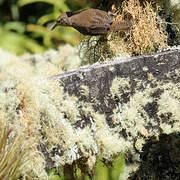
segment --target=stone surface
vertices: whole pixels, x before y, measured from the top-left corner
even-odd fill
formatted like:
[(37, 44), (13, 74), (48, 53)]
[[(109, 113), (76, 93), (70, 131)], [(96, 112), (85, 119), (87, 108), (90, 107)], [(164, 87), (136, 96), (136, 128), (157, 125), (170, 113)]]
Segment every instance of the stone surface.
[[(176, 75), (176, 71), (180, 69), (180, 49), (174, 49), (174, 50), (158, 53), (154, 55), (147, 55), (121, 60), (110, 61), (100, 64), (95, 64), (88, 67), (81, 68), (77, 70), (51, 77), (54, 79), (59, 80), (63, 83), (65, 89), (70, 95), (74, 94), (84, 100), (94, 103), (93, 100), (95, 99), (101, 102), (98, 105), (94, 104), (96, 108), (100, 113), (105, 113), (108, 117), (116, 105), (116, 101), (112, 100), (110, 93), (110, 90), (113, 80), (118, 77), (123, 78), (129, 78), (130, 82), (130, 90), (129, 94), (127, 94), (121, 97), (121, 103), (127, 102), (129, 97), (133, 94), (138, 80), (143, 82), (144, 86), (139, 87), (140, 90), (144, 90), (146, 88), (146, 84), (150, 83), (149, 79), (148, 74), (152, 74), (153, 77), (160, 81), (166, 82), (171, 81), (175, 83), (179, 82), (180, 78), (172, 78)], [(81, 86), (86, 86), (89, 88), (88, 97), (81, 96)], [(169, 72), (171, 76), (167, 77), (167, 75)], [(105, 103), (105, 97), (107, 98)]]
[[(180, 122), (178, 111), (180, 107), (179, 103), (180, 61), (180, 49), (177, 48), (151, 55), (147, 55), (121, 60), (110, 61), (100, 64), (95, 64), (88, 67), (83, 67), (77, 70), (51, 77), (54, 80), (58, 80), (63, 84), (64, 88), (70, 95), (74, 95), (78, 97), (80, 101), (89, 102), (93, 105), (94, 109), (101, 114), (105, 114), (109, 126), (110, 128), (123, 127), (115, 132), (119, 132), (119, 136), (125, 139), (125, 141), (129, 142), (131, 147), (128, 152), (125, 152), (127, 157), (127, 166), (134, 164), (133, 165), (137, 168), (128, 170), (128, 173), (131, 179), (176, 179), (180, 178), (180, 168), (178, 165), (180, 162), (177, 154), (179, 154)], [(112, 116), (116, 107), (120, 108), (118, 114), (122, 115), (122, 119), (117, 124), (113, 122)], [(113, 92), (113, 82), (118, 79), (119, 84), (117, 89), (114, 90), (119, 92), (117, 93)], [(85, 86), (86, 93), (81, 93)], [(171, 97), (172, 99), (172, 104), (173, 108), (171, 108)], [(131, 116), (127, 116), (129, 110)], [(166, 94), (167, 96), (167, 105), (166, 102)]]

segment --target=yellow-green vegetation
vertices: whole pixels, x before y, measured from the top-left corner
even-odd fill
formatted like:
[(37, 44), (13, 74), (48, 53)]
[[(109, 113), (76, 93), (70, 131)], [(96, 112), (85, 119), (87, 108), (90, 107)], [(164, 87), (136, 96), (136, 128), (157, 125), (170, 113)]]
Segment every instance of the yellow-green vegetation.
[[(135, 0), (130, 0), (124, 4), (122, 12), (120, 18), (125, 18), (125, 16), (129, 15), (131, 20), (133, 24), (133, 26), (129, 33), (128, 35), (128, 33), (125, 35), (123, 44), (125, 44), (125, 53), (126, 51), (132, 54), (147, 54), (154, 52), (158, 49), (159, 50), (164, 48), (167, 47), (167, 38), (162, 26), (162, 21), (159, 16), (159, 19), (158, 16), (158, 9), (155, 10), (150, 3), (144, 1), (144, 5), (141, 5), (139, 1)], [(119, 20), (118, 16), (117, 19)]]
[[(10, 137), (12, 138), (8, 137), (11, 136), (11, 130), (6, 124), (6, 122), (2, 121), (1, 120), (0, 133), (0, 178), (3, 179), (15, 179), (19, 177), (20, 175), (21, 169), (24, 167), (25, 163), (24, 161), (27, 155), (28, 149), (25, 148), (27, 148), (27, 144), (24, 143), (23, 134), (17, 133), (19, 134), (13, 134), (14, 137)], [(17, 155), (18, 153), (18, 157)]]
[[(113, 162), (112, 162), (109, 164), (102, 162), (102, 161), (99, 157), (97, 160), (95, 168), (94, 166), (94, 170), (93, 177), (91, 178), (85, 172), (85, 174), (81, 172), (81, 171), (77, 166), (76, 169), (76, 177), (74, 177), (78, 180), (84, 179), (88, 180), (92, 179), (95, 180), (107, 180), (112, 179), (114, 180), (119, 179), (121, 174), (122, 174), (124, 167), (125, 163), (124, 160), (124, 156), (120, 154), (116, 157), (113, 158)], [(59, 169), (54, 169), (50, 170), (48, 174), (49, 174), (49, 179), (52, 180), (60, 180), (66, 178), (68, 178), (64, 176), (64, 175), (63, 171)], [(125, 177), (124, 175), (123, 177)], [(124, 180), (123, 178), (122, 180)]]
[[(91, 104), (79, 101), (76, 96), (68, 96), (58, 82), (47, 77), (70, 69), (77, 68), (79, 64), (72, 65), (70, 57), (78, 59), (77, 51), (69, 46), (65, 46), (57, 52), (52, 50), (44, 54), (28, 55), (20, 57), (0, 50), (1, 57), (0, 66), (0, 125), (1, 137), (0, 150), (1, 154), (0, 159), (0, 163), (5, 170), (0, 173), (0, 177), (22, 177), (42, 179), (52, 178), (61, 178), (68, 175), (64, 168), (68, 165), (71, 167), (72, 177), (76, 177), (81, 178), (91, 176), (96, 180), (102, 171), (105, 179), (118, 177), (121, 171), (121, 179), (128, 177), (130, 172), (135, 171), (138, 167), (136, 164), (123, 168), (124, 161), (120, 152), (130, 152), (135, 160), (139, 160), (139, 152), (141, 152), (144, 144), (148, 138), (154, 136), (158, 138), (161, 132), (168, 134), (180, 131), (180, 115), (178, 109), (180, 106), (180, 84), (171, 82), (164, 84), (154, 78), (152, 74), (150, 75), (147, 68), (143, 68), (143, 71), (147, 73), (149, 83), (153, 83), (156, 86), (144, 85), (139, 79), (133, 79), (136, 86), (132, 95), (127, 97), (130, 100), (115, 109), (112, 115), (113, 124), (116, 126), (112, 129), (107, 124), (105, 115), (99, 113), (94, 110)], [(130, 93), (131, 89), (131, 82), (130, 78), (122, 78), (118, 77), (112, 82), (111, 91), (112, 98), (118, 97), (120, 103), (122, 95)], [(89, 87), (82, 85), (80, 89), (82, 95), (88, 96)], [(45, 171), (45, 166), (58, 168), (50, 172)], [(180, 72), (176, 69), (174, 79), (179, 78)], [(126, 139), (121, 134), (122, 130), (125, 130), (127, 135)], [(141, 86), (145, 87), (143, 91), (139, 90)], [(112, 168), (110, 165), (115, 158)], [(171, 76), (171, 74), (167, 74), (167, 78)], [(47, 164), (47, 153), (49, 165)], [(159, 119), (157, 122), (156, 115)], [(17, 157), (16, 154), (22, 155)], [(61, 55), (62, 49), (64, 53)], [(78, 127), (82, 124), (82, 128)], [(68, 55), (65, 55), (66, 50)]]
[[(121, 97), (128, 92), (129, 92), (132, 96), (128, 96), (129, 100), (127, 103), (122, 104), (122, 111), (120, 114), (122, 121), (117, 122), (121, 124), (118, 130), (120, 132), (124, 129), (126, 130), (127, 140), (130, 144), (129, 148), (135, 159), (139, 160), (139, 152), (141, 152), (144, 144), (151, 137), (156, 137), (158, 140), (160, 133), (169, 134), (179, 132), (180, 128), (180, 115), (179, 111), (180, 103), (180, 84), (171, 82), (165, 84), (157, 79), (151, 75), (151, 78), (148, 79), (150, 83), (154, 84), (154, 87), (149, 86), (151, 85), (145, 84), (143, 85), (141, 81), (136, 78), (133, 83), (137, 83), (136, 87), (134, 87), (135, 92), (132, 95), (130, 88), (126, 88), (131, 86), (131, 81), (129, 81), (129, 78), (115, 78), (112, 84), (111, 90), (112, 96), (118, 96), (120, 103), (121, 101)], [(124, 174), (127, 178), (128, 173), (138, 167), (135, 165), (132, 167), (126, 167)], [(179, 70), (177, 70), (174, 79), (179, 78)], [(113, 118), (118, 119), (119, 114), (115, 113)], [(143, 86), (145, 90), (137, 90)], [(134, 146), (136, 150), (135, 152), (133, 146)], [(169, 74), (166, 75), (169, 77)]]
[(129, 82), (130, 84), (130, 79), (128, 78), (115, 78), (112, 83), (111, 87), (111, 91), (113, 98), (115, 95), (119, 98), (120, 98), (121, 94), (125, 92), (129, 91), (130, 86)]
[[(120, 152), (124, 152), (127, 148), (126, 142), (123, 138), (119, 138), (117, 133), (108, 127), (104, 115), (97, 114), (88, 103), (78, 101), (76, 97), (67, 95), (58, 82), (48, 78), (51, 75), (57, 74), (65, 69), (68, 70), (72, 68), (72, 64), (68, 64), (68, 58), (77, 56), (76, 50), (70, 51), (71, 47), (67, 46), (62, 48), (64, 55), (66, 50), (69, 56), (61, 56), (61, 48), (58, 53), (54, 51), (50, 51), (42, 55), (27, 55), (19, 57), (1, 50), (0, 73), (0, 120), (1, 134), (2, 157), (0, 160), (0, 164), (5, 164), (5, 172), (2, 173), (1, 177), (17, 177), (21, 176), (27, 178), (47, 179), (48, 175), (45, 169), (46, 163), (44, 154), (42, 152), (46, 151), (49, 155), (53, 167), (63, 167), (68, 164), (79, 169), (81, 174), (90, 175), (94, 170), (98, 156), (101, 160), (108, 161), (113, 160), (114, 156), (118, 156)], [(76, 124), (86, 119), (90, 117), (90, 122), (83, 128), (79, 128)], [(122, 165), (120, 165), (117, 171), (110, 168), (110, 174), (117, 177), (122, 169)], [(86, 86), (80, 88), (88, 91)], [(82, 111), (85, 119), (81, 117)], [(78, 67), (75, 64), (73, 67)], [(88, 94), (85, 91), (84, 95)], [(55, 175), (50, 175), (54, 177)]]

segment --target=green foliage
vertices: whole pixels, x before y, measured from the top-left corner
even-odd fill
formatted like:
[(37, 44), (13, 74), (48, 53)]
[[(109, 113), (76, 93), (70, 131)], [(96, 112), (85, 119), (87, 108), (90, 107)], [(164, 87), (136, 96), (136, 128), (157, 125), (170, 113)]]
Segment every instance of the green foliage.
[[(120, 175), (122, 172), (124, 168), (125, 163), (124, 158), (124, 157), (122, 154), (118, 156), (110, 163), (109, 164), (103, 163), (101, 159), (98, 159), (96, 164), (94, 173), (92, 177), (93, 180), (118, 180)], [(53, 169), (51, 170), (50, 170), (48, 174), (50, 180), (63, 180), (68, 178), (64, 176), (63, 171), (62, 169), (57, 170)], [(81, 173), (81, 170), (78, 168), (76, 168), (75, 175), (76, 179), (80, 180), (82, 179), (86, 180), (90, 180), (90, 178), (88, 175), (88, 174)]]
[(68, 6), (66, 5), (65, 0), (52, 0), (54, 1), (50, 0), (19, 0), (18, 3), (19, 6), (21, 7), (34, 3), (46, 3), (52, 6), (53, 6), (53, 11), (48, 14), (43, 15), (43, 16), (38, 19), (37, 23), (42, 25), (50, 21), (52, 21), (56, 19), (59, 14), (59, 12), (61, 12), (69, 10)]
[[(45, 51), (45, 48), (37, 43), (36, 41), (20, 33), (14, 32), (11, 31), (4, 28), (0, 28), (0, 45), (1, 47), (10, 51), (15, 52), (18, 54), (23, 54), (25, 52), (37, 52), (35, 53), (42, 52), (44, 49)], [(7, 23), (7, 24), (5, 25), (10, 26), (12, 25)]]
[(125, 165), (125, 160), (123, 155), (120, 155), (118, 156), (114, 159), (112, 166), (109, 168), (110, 174), (110, 179), (116, 180), (116, 179), (118, 180), (119, 178), (120, 172), (121, 174)]
[(50, 170), (48, 174), (49, 180), (61, 180), (60, 176), (56, 173), (58, 172), (54, 170), (56, 169), (51, 169), (53, 170)]
[(70, 10), (76, 10), (85, 6), (85, 2), (78, 0), (11, 0), (7, 1), (3, 0), (0, 0), (0, 47), (16, 53), (17, 54), (23, 54), (24, 52), (37, 53), (41, 52), (49, 48), (55, 48), (61, 44), (68, 43), (72, 45), (76, 45), (79, 41), (80, 37), (77, 31), (71, 28), (57, 28), (52, 32), (50, 29), (54, 22), (61, 13)]

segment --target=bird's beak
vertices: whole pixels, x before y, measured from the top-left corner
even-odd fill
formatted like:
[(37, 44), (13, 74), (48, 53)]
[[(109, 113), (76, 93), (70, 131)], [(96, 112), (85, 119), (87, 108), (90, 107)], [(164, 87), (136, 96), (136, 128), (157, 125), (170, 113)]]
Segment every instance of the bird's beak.
[(54, 30), (58, 25), (57, 21), (51, 28), (51, 30)]

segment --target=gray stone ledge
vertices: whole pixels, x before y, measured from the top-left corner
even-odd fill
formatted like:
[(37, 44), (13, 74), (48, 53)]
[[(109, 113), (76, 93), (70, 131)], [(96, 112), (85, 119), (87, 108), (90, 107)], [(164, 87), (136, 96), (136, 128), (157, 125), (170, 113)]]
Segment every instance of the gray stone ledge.
[[(117, 59), (113, 61), (108, 61), (101, 64), (96, 64), (89, 66), (80, 68), (80, 69), (51, 77), (54, 80), (58, 80), (63, 84), (65, 91), (80, 98), (78, 100), (92, 103), (94, 109), (100, 113), (105, 114), (109, 126), (113, 128), (117, 126), (112, 121), (113, 110), (120, 105), (128, 104), (133, 96), (138, 92), (146, 92), (150, 88), (154, 88), (154, 92), (150, 96), (154, 100), (150, 103), (147, 103), (143, 108), (150, 121), (145, 123), (145, 129), (148, 133), (133, 136), (126, 126), (119, 132), (120, 136), (127, 140), (132, 139), (131, 144), (133, 144), (133, 148), (126, 152), (127, 156), (127, 165), (139, 167), (137, 171), (130, 168), (129, 172), (133, 172), (129, 178), (132, 179), (176, 179), (180, 178), (180, 160), (177, 156), (180, 152), (178, 148), (180, 145), (180, 129), (173, 130), (173, 122), (170, 121), (171, 115), (168, 111), (164, 114), (158, 114), (158, 101), (164, 90), (163, 86), (169, 83), (176, 85), (180, 82), (180, 49), (178, 48), (151, 55), (147, 55), (124, 59)], [(118, 78), (125, 80), (129, 82), (128, 91), (122, 91), (120, 96), (112, 96), (112, 82)], [(165, 131), (161, 126), (162, 121), (169, 126), (172, 125), (172, 131), (169, 133), (164, 133)], [(81, 93), (81, 89), (84, 85), (88, 88), (88, 93), (85, 95)], [(139, 139), (144, 141), (142, 149), (138, 149), (138, 145)], [(176, 122), (178, 128), (180, 122)], [(155, 124), (151, 123), (151, 119)]]
[[(108, 61), (104, 63), (100, 64), (95, 64), (88, 67), (83, 67), (79, 69), (74, 71), (68, 72), (58, 75), (52, 77), (52, 79), (59, 80), (62, 82), (65, 89), (70, 95), (74, 94), (84, 100), (94, 103), (93, 100), (96, 99), (101, 102), (96, 107), (95, 103), (96, 108), (100, 113), (111, 114), (112, 110), (115, 108), (116, 102), (112, 101), (110, 94), (110, 90), (113, 80), (118, 77), (123, 78), (130, 78), (130, 90), (131, 90), (130, 94), (132, 95), (136, 87), (137, 83), (134, 79), (139, 80), (146, 84), (150, 83), (150, 84), (154, 85), (148, 80), (148, 74), (152, 74), (154, 78), (165, 83), (171, 81), (175, 83), (179, 82), (180, 78), (172, 78), (177, 75), (175, 71), (180, 70), (180, 50), (179, 48), (167, 51), (158, 53), (154, 55), (147, 55), (130, 58), (124, 59), (118, 59), (114, 61)], [(80, 90), (82, 85), (89, 87), (89, 94), (87, 97), (81, 96)], [(127, 102), (127, 96), (121, 96), (121, 102)], [(104, 102), (104, 97), (108, 97), (105, 99), (109, 102), (107, 103)], [(138, 88), (142, 90), (146, 88), (142, 86)], [(166, 77), (168, 73), (170, 73), (170, 77)]]

